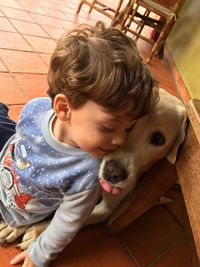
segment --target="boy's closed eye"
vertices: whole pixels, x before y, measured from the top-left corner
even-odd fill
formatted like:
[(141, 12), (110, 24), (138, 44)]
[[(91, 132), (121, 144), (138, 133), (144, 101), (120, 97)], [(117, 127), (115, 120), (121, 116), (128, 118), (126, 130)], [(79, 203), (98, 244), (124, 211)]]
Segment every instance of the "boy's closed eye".
[(110, 128), (110, 127), (102, 125), (99, 125), (99, 127), (100, 131), (104, 132), (107, 133), (105, 132), (110, 133), (115, 131), (115, 129), (114, 128)]
[(134, 128), (136, 121), (135, 119), (129, 126), (128, 128), (127, 126), (126, 132), (128, 133)]
[(126, 129), (126, 132), (129, 133), (132, 129), (134, 126), (133, 124), (132, 126)]

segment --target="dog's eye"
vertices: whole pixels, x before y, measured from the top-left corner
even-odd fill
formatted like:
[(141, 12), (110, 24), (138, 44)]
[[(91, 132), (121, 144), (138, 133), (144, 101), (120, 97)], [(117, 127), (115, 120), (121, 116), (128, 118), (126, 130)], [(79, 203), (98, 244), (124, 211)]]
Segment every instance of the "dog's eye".
[(152, 134), (150, 140), (150, 144), (158, 146), (163, 145), (164, 145), (166, 141), (165, 137), (161, 132), (157, 131), (153, 133)]

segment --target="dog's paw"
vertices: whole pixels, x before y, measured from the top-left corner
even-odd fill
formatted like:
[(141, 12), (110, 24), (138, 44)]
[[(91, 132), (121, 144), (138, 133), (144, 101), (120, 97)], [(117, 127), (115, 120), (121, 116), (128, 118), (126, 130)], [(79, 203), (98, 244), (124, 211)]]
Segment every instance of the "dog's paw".
[(37, 223), (28, 228), (26, 232), (25, 232), (23, 237), (21, 243), (16, 246), (23, 250), (27, 249), (37, 238), (46, 228), (50, 222), (51, 221), (43, 221), (39, 223)]
[(6, 246), (7, 243), (9, 243), (13, 242), (28, 229), (29, 226), (23, 226), (15, 228), (10, 226), (2, 220), (1, 222), (0, 220), (0, 245), (2, 246)]

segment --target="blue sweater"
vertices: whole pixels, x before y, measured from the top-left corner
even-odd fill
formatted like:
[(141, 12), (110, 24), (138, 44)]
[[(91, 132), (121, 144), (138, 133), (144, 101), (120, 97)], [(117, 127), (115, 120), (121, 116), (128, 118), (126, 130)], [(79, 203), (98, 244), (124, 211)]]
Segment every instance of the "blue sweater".
[(48, 266), (49, 261), (55, 258), (56, 254), (64, 248), (72, 239), (83, 224), (85, 220), (96, 204), (100, 191), (100, 187), (98, 181), (98, 172), (100, 161), (92, 157), (87, 153), (80, 149), (71, 147), (56, 140), (52, 133), (51, 127), (51, 123), (55, 115), (51, 107), (51, 101), (47, 98), (38, 98), (31, 101), (24, 107), (18, 124), (16, 128), (16, 134), (10, 138), (1, 153), (0, 180), (0, 209), (3, 219), (10, 225), (16, 227), (34, 223), (40, 221), (56, 210), (55, 214), (50, 224), (47, 228), (40, 236), (35, 243), (30, 246), (28, 252), (33, 262), (40, 267)]

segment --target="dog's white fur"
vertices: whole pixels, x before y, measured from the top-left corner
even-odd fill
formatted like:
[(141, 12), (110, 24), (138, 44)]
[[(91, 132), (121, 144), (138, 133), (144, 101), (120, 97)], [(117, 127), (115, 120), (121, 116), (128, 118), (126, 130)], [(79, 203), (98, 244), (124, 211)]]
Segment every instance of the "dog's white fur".
[[(102, 201), (96, 206), (85, 224), (92, 224), (104, 221), (109, 218), (109, 217), (129, 191), (133, 189), (138, 179), (143, 172), (149, 169), (152, 165), (154, 163), (162, 158), (166, 157), (170, 163), (175, 164), (178, 148), (184, 140), (186, 127), (187, 117), (186, 109), (179, 99), (178, 99), (161, 88), (159, 91), (159, 100), (155, 106), (151, 113), (138, 120), (129, 134), (125, 144), (117, 151), (105, 157), (102, 162), (99, 173), (99, 177), (103, 178), (105, 163), (110, 160), (116, 160), (122, 164), (128, 173), (127, 179), (113, 185), (122, 188), (122, 194), (115, 196), (109, 193), (105, 192), (102, 193)], [(49, 222), (45, 221), (31, 226), (24, 236), (22, 242), (19, 246), (24, 249), (37, 238), (38, 235), (45, 229)], [(19, 228), (19, 233), (13, 228), (0, 223), (0, 242), (11, 242), (23, 233), (22, 227)], [(163, 133), (165, 139), (165, 143), (157, 146), (150, 142), (153, 133)], [(24, 230), (25, 233), (27, 227)]]

